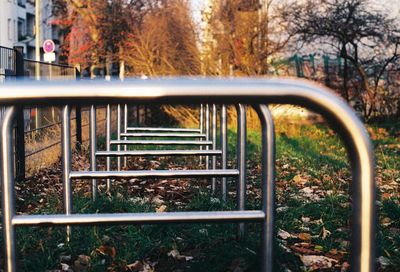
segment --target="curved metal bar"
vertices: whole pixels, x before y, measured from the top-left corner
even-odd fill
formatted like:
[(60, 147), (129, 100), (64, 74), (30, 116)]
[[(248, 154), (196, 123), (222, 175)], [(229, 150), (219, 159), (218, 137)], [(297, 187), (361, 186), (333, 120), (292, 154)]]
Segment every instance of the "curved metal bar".
[[(241, 211), (245, 210), (246, 198), (246, 142), (247, 138), (246, 121), (246, 107), (242, 104), (236, 104), (237, 116), (237, 167), (239, 174), (238, 180), (236, 186), (237, 194), (237, 209)], [(238, 225), (238, 238), (240, 239), (244, 238), (245, 232), (245, 226), (243, 222)]]
[[(123, 132), (126, 133), (127, 133), (128, 121), (128, 105), (126, 104), (124, 104), (124, 128)], [(128, 158), (124, 157), (124, 166), (126, 169), (127, 165), (127, 159)], [(127, 151), (127, 145), (124, 146), (124, 151)], [(124, 140), (128, 139), (125, 136)]]
[(5, 268), (7, 272), (16, 272), (16, 256), (15, 229), (12, 225), (12, 219), (15, 215), (15, 206), (14, 183), (13, 145), (12, 141), (13, 139), (13, 121), (16, 115), (16, 111), (14, 106), (6, 108), (1, 125), (1, 137), (0, 146), (1, 155), (0, 159), (1, 165), (0, 171), (2, 186), (2, 215), (4, 243), (4, 249), (6, 264)]
[[(90, 133), (90, 139), (89, 137), (90, 143), (90, 166), (91, 164), (90, 170), (92, 171), (96, 171), (96, 152), (97, 146), (96, 119), (96, 107), (92, 105), (90, 108), (90, 129), (89, 127)], [(92, 197), (93, 201), (95, 201), (97, 197), (97, 181), (96, 179), (92, 179)]]
[[(200, 118), (199, 123), (199, 127), (200, 133), (204, 135), (206, 134), (203, 134), (204, 128), (204, 108), (203, 104), (200, 105), (199, 120)], [(200, 156), (199, 161), (200, 167), (202, 164), (203, 158), (204, 157)], [(200, 150), (204, 149), (203, 148), (203, 146), (200, 146)], [(204, 139), (200, 138), (200, 142), (201, 141)]]
[[(217, 138), (217, 109), (216, 104), (213, 104), (212, 107), (212, 150), (216, 150)], [(213, 178), (211, 188), (212, 186), (212, 194), (215, 194), (216, 189), (216, 185), (217, 181), (216, 178)], [(213, 155), (211, 159), (212, 159), (211, 162), (212, 169), (215, 170), (216, 168), (216, 156)]]
[(29, 105), (42, 104), (80, 103), (135, 103), (184, 104), (204, 103), (255, 104), (292, 104), (305, 107), (322, 114), (341, 136), (348, 152), (352, 168), (352, 234), (351, 267), (354, 272), (374, 271), (375, 253), (375, 225), (376, 221), (375, 204), (376, 189), (374, 179), (374, 161), (371, 142), (363, 125), (351, 108), (342, 100), (326, 88), (309, 82), (289, 79), (255, 79), (249, 80), (232, 78), (224, 80), (216, 79), (212, 80), (208, 79), (166, 80), (131, 81), (102, 83), (98, 82), (80, 82), (76, 84), (60, 84), (55, 82), (35, 84), (34, 82), (1, 85), (3, 90), (0, 94), (0, 100), (3, 105), (16, 103)]
[(166, 137), (185, 138), (197, 138), (202, 139), (200, 138), (204, 138), (207, 136), (205, 134), (193, 133), (159, 133), (145, 132), (143, 133), (121, 133), (121, 136), (125, 138), (128, 137)]
[(178, 132), (195, 133), (199, 133), (201, 132), (200, 129), (181, 128), (167, 128), (159, 127), (161, 128), (153, 127), (129, 127), (128, 126), (127, 131), (140, 131), (159, 132)]
[[(221, 149), (222, 153), (221, 162), (221, 167), (223, 170), (227, 168), (227, 108), (225, 104), (221, 106), (221, 128), (220, 126), (221, 132), (220, 131), (221, 139)], [(222, 197), (223, 201), (227, 201), (227, 178), (223, 177), (221, 181), (221, 185)]]
[[(205, 127), (206, 141), (209, 141), (210, 139), (210, 109), (209, 104), (206, 104), (205, 111)], [(209, 156), (206, 156), (205, 159), (205, 167), (208, 171), (210, 165)], [(209, 147), (208, 145), (205, 147), (207, 151), (208, 149), (209, 151)]]
[[(106, 111), (106, 151), (111, 151), (111, 143), (110, 145), (111, 139), (111, 119), (112, 117), (111, 108), (110, 104), (107, 104)], [(106, 159), (106, 170), (109, 171), (111, 170), (111, 159), (112, 158), (108, 157)], [(110, 192), (112, 184), (110, 179), (107, 179), (106, 184), (107, 192)]]
[(76, 225), (123, 224), (148, 224), (171, 223), (192, 223), (209, 222), (213, 223), (220, 222), (261, 222), (265, 219), (265, 215), (263, 211), (220, 211), (216, 212), (176, 212), (154, 213), (127, 213), (101, 214), (101, 216), (98, 214), (76, 214), (68, 216), (64, 215), (20, 215), (13, 217), (12, 224), (15, 226), (30, 226), (41, 225), (45, 226), (75, 224)]
[(212, 145), (212, 141), (201, 141), (181, 140), (114, 140), (109, 143), (112, 145)]
[(105, 157), (110, 156), (110, 157), (117, 156), (125, 157), (130, 156), (182, 156), (197, 155), (201, 156), (208, 155), (222, 155), (222, 151), (220, 150), (199, 150), (195, 149), (191, 150), (179, 150), (173, 149), (175, 150), (142, 150), (120, 151), (100, 151), (96, 152), (96, 156), (101, 156)]
[(152, 170), (139, 170), (117, 171), (89, 171), (71, 172), (69, 176), (72, 179), (81, 179), (104, 178), (127, 178), (150, 177), (168, 177), (172, 178), (187, 177), (216, 177), (227, 176), (232, 177), (240, 175), (237, 169), (222, 170), (218, 169), (219, 170)]
[[(117, 106), (117, 141), (120, 141), (121, 139), (121, 106), (119, 103)], [(117, 170), (120, 171), (121, 169), (121, 159), (119, 156), (117, 159)], [(121, 147), (119, 144), (117, 147), (117, 151), (121, 151)]]
[(263, 256), (262, 263), (262, 271), (269, 272), (273, 272), (273, 249), (275, 233), (274, 234), (275, 212), (275, 133), (274, 124), (271, 112), (266, 105), (255, 106), (262, 126), (262, 187), (263, 196), (262, 209), (266, 216), (262, 224), (262, 252)]
[[(71, 122), (70, 120), (71, 108), (68, 104), (63, 107), (61, 114), (62, 114), (61, 122), (62, 120), (61, 133), (61, 143), (62, 165), (62, 170), (63, 192), (64, 210), (66, 215), (70, 215), (73, 211), (72, 200), (72, 188), (70, 176), (72, 162), (71, 164)], [(67, 226), (67, 241), (70, 241), (71, 234), (71, 230), (70, 226)]]

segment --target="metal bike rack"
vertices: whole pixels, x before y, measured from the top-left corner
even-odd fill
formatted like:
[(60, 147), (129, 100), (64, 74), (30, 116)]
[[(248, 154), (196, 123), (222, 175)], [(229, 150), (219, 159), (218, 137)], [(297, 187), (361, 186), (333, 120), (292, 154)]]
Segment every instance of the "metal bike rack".
[[(90, 153), (90, 158), (91, 162), (95, 163), (97, 157), (107, 157), (107, 166), (106, 171), (110, 171), (110, 157), (117, 157), (117, 170), (121, 171), (121, 158), (124, 158), (124, 166), (127, 167), (127, 157), (140, 156), (201, 156), (206, 156), (206, 169), (208, 169), (209, 162), (209, 157), (212, 157), (211, 167), (214, 171), (217, 166), (217, 156), (221, 156), (221, 165), (223, 170), (226, 170), (227, 150), (227, 145), (226, 140), (227, 129), (226, 106), (221, 107), (221, 140), (222, 150), (217, 150), (217, 106), (213, 103), (212, 114), (212, 138), (208, 140), (211, 128), (207, 126), (204, 134), (203, 127), (203, 123), (204, 109), (202, 104), (200, 108), (199, 119), (200, 129), (189, 128), (147, 127), (128, 127), (128, 105), (124, 104), (124, 127), (121, 131), (121, 116), (120, 103), (117, 106), (117, 133), (116, 140), (111, 140), (111, 110), (107, 110), (106, 151), (96, 151), (96, 140), (89, 147), (95, 151)], [(186, 150), (128, 150), (127, 146), (129, 146), (171, 145), (200, 146), (199, 150), (188, 149)], [(223, 200), (226, 200), (227, 191), (226, 180), (227, 176), (223, 176), (221, 190)], [(216, 177), (212, 177), (212, 193), (215, 194), (217, 182)], [(95, 118), (91, 123), (92, 137), (95, 137), (96, 123)], [(238, 117), (245, 115), (244, 107), (238, 107)], [(158, 138), (170, 138), (175, 140), (148, 140), (147, 137)], [(246, 122), (239, 122), (240, 130), (245, 131)], [(93, 191), (97, 186), (97, 181), (93, 178), (92, 183)], [(206, 123), (210, 126), (210, 115), (208, 112)], [(112, 146), (117, 146), (117, 151), (110, 151)], [(239, 175), (239, 180), (245, 180), (245, 175)], [(92, 165), (91, 170), (96, 172), (96, 166)], [(207, 148), (203, 150), (203, 146), (212, 146), (212, 149)], [(93, 199), (96, 199), (97, 192), (93, 192)], [(107, 183), (107, 190), (110, 190), (111, 184)], [(240, 139), (245, 139), (247, 135), (243, 134)], [(244, 148), (245, 146), (245, 141), (240, 140)], [(197, 140), (187, 140), (187, 138), (196, 138)], [(122, 152), (120, 148), (122, 144), (124, 148)], [(185, 140), (176, 140), (180, 138), (186, 138)], [(240, 197), (246, 195), (241, 192)], [(112, 107), (108, 104), (107, 109)], [(131, 138), (136, 140), (127, 140)], [(215, 172), (209, 171), (210, 174)], [(244, 189), (243, 185), (240, 189)]]
[[(189, 223), (212, 222), (258, 222), (262, 224), (262, 271), (273, 272), (274, 216), (275, 193), (274, 188), (274, 136), (272, 118), (264, 104), (293, 104), (306, 107), (322, 114), (344, 140), (352, 167), (352, 234), (351, 267), (354, 272), (374, 271), (375, 235), (374, 228), (376, 220), (375, 204), (374, 162), (371, 144), (367, 133), (362, 123), (347, 104), (323, 87), (302, 81), (284, 79), (224, 80), (188, 80), (127, 81), (121, 83), (59, 84), (35, 84), (3, 85), (0, 94), (0, 104), (7, 106), (1, 129), (1, 169), (3, 227), (5, 250), (6, 272), (16, 272), (16, 251), (15, 228), (19, 226), (58, 225), (70, 226), (77, 225), (122, 224), (149, 224), (185, 222)], [(187, 100), (191, 103), (201, 103), (248, 104), (256, 107), (262, 126), (262, 175), (263, 195), (262, 210), (247, 210), (208, 212), (127, 213), (123, 214), (74, 214), (71, 205), (72, 196), (71, 184), (75, 178), (105, 178), (146, 176), (150, 174), (133, 171), (105, 171), (71, 172), (71, 159), (69, 125), (70, 104), (88, 103), (93, 104), (104, 102), (110, 103), (135, 103), (184, 104)], [(16, 111), (14, 105), (37, 105), (42, 103), (64, 105), (62, 113), (63, 118), (62, 133), (64, 200), (65, 214), (47, 215), (16, 215), (15, 211), (12, 127)], [(193, 176), (205, 175), (210, 177), (222, 175), (241, 175), (239, 170), (217, 170), (208, 171), (184, 173)], [(175, 171), (167, 171), (158, 174), (163, 177), (173, 175)]]

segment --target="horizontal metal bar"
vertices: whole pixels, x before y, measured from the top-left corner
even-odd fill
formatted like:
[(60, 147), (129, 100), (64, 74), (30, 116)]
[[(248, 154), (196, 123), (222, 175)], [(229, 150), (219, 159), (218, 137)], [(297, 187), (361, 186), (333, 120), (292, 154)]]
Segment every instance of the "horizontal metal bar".
[(191, 133), (121, 133), (120, 136), (123, 137), (168, 137), (187, 138), (205, 138), (206, 136), (205, 134)]
[(147, 224), (170, 223), (191, 223), (214, 222), (238, 222), (257, 221), (259, 222), (265, 219), (265, 213), (262, 211), (219, 211), (215, 212), (176, 212), (154, 213), (132, 213), (100, 214), (96, 214), (48, 215), (17, 215), (12, 218), (12, 225), (17, 226), (51, 225), (87, 225), (110, 224)]
[(181, 128), (169, 128), (145, 127), (129, 127), (128, 126), (127, 131), (143, 131), (162, 132), (201, 132), (200, 129)]
[(69, 174), (71, 179), (80, 179), (105, 178), (137, 178), (141, 177), (152, 178), (162, 177), (167, 178), (193, 177), (233, 177), (239, 175), (239, 171), (235, 169), (229, 169), (225, 170), (155, 170), (151, 171), (147, 170), (121, 171), (78, 171), (80, 172), (73, 171)]
[(212, 145), (212, 141), (199, 141), (179, 140), (115, 140), (110, 142), (111, 145)]
[(190, 155), (202, 155), (200, 156), (209, 155), (221, 155), (223, 151), (219, 150), (133, 150), (131, 151), (98, 151), (96, 152), (96, 156), (101, 156), (105, 157), (110, 156), (110, 157), (115, 156), (176, 156), (183, 155), (181, 156)]

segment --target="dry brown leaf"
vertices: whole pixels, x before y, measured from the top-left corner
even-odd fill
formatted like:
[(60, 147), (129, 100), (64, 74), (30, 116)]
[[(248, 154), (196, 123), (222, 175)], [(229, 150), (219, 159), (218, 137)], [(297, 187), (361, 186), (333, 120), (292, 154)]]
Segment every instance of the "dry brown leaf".
[(161, 205), (160, 207), (156, 208), (156, 212), (158, 213), (162, 213), (166, 211), (167, 207), (166, 205)]
[(114, 259), (116, 256), (116, 249), (114, 248), (116, 247), (103, 245), (101, 246), (100, 247), (96, 249), (96, 251), (103, 255), (106, 255)]
[(173, 258), (179, 261), (189, 261), (193, 259), (193, 257), (192, 256), (188, 256), (182, 255), (180, 253), (177, 249), (173, 249), (175, 250), (172, 250), (167, 254), (168, 256)]
[(142, 262), (138, 261), (135, 262), (127, 265), (126, 268), (127, 269), (130, 271), (139, 271), (143, 269), (143, 265)]
[(327, 269), (332, 268), (336, 263), (337, 265), (338, 261), (334, 259), (323, 256), (315, 255), (300, 255), (300, 258), (302, 262), (310, 271), (314, 271), (323, 269)]
[(307, 233), (300, 233), (298, 236), (298, 238), (304, 241), (310, 241), (311, 239), (311, 235)]

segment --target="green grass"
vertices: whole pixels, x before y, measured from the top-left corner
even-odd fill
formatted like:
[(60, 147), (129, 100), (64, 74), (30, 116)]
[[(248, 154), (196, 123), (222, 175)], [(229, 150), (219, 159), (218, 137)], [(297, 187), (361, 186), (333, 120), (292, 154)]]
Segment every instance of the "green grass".
[[(170, 225), (79, 227), (74, 227), (71, 242), (60, 247), (60, 243), (65, 243), (65, 228), (19, 228), (17, 233), (20, 271), (42, 271), (60, 268), (60, 256), (70, 256), (75, 261), (79, 255), (90, 256), (90, 268), (86, 271), (124, 271), (123, 267), (138, 260), (149, 262), (157, 262), (156, 271), (232, 271), (239, 266), (245, 271), (259, 271), (260, 249), (260, 226), (256, 224), (247, 224), (247, 237), (241, 241), (236, 240), (237, 224), (176, 224)], [(299, 124), (294, 131), (278, 123), (277, 136), (276, 188), (277, 196), (276, 231), (283, 230), (290, 233), (293, 237), (286, 239), (278, 238), (275, 253), (275, 271), (299, 271), (302, 264), (292, 247), (302, 247), (327, 256), (333, 252), (341, 252), (340, 264), (349, 260), (350, 246), (350, 218), (351, 208), (348, 191), (351, 178), (345, 150), (339, 139), (328, 129), (320, 125), (305, 126)], [(395, 271), (400, 264), (400, 212), (398, 188), (400, 166), (399, 125), (380, 124), (371, 126), (376, 154), (379, 191), (379, 200), (378, 204), (379, 220), (377, 239), (378, 251), (377, 257), (384, 257), (390, 259), (390, 265), (380, 271)], [(124, 187), (117, 187), (110, 198), (103, 195), (93, 204), (88, 196), (74, 195), (74, 212), (81, 213), (126, 212), (154, 212), (156, 207), (150, 204), (133, 202)], [(247, 209), (256, 209), (260, 207), (260, 149), (261, 137), (259, 131), (248, 131), (248, 194)], [(226, 204), (211, 197), (208, 190), (204, 188), (197, 189), (193, 188), (190, 202), (179, 208), (173, 203), (166, 203), (169, 209), (183, 211), (231, 210), (235, 208), (235, 201), (232, 196)], [(56, 196), (46, 196), (48, 204), (37, 213), (54, 213), (60, 210), (59, 201)], [(228, 137), (230, 165), (235, 165), (235, 157), (236, 136), (234, 131), (229, 131)], [(182, 255), (193, 256), (193, 260), (187, 262), (175, 260), (167, 255), (172, 249), (177, 249)], [(103, 256), (95, 250), (105, 245), (116, 249), (116, 257)], [(302, 241), (298, 235), (303, 233), (310, 234), (310, 240)], [(235, 192), (235, 183), (230, 181), (230, 191)], [(305, 193), (304, 188), (312, 190), (312, 194)], [(169, 163), (164, 163), (162, 167), (167, 167)], [(185, 162), (182, 158), (177, 162)]]

